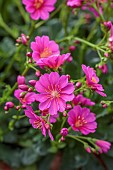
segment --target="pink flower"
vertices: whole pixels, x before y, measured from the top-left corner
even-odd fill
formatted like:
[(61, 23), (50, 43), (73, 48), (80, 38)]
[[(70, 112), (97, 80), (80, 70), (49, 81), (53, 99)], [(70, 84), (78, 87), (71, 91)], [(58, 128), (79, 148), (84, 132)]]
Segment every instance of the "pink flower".
[(99, 147), (99, 151), (100, 155), (102, 153), (107, 153), (111, 146), (111, 143), (108, 142), (103, 140), (98, 140), (94, 143)]
[(90, 66), (86, 67), (86, 66), (82, 64), (82, 69), (86, 75), (86, 82), (89, 88), (90, 86), (92, 90), (93, 90), (102, 96), (105, 97), (106, 95), (107, 94), (103, 93), (104, 90), (101, 84), (98, 84), (99, 80), (99, 79), (96, 75), (96, 71), (92, 68), (88, 67)]
[(75, 96), (72, 102), (74, 105), (78, 105), (78, 104), (82, 106), (94, 106), (96, 104), (89, 99), (85, 97), (81, 94), (80, 94), (76, 96)]
[(50, 127), (48, 123), (47, 125), (46, 119), (45, 121), (42, 117), (35, 114), (31, 106), (27, 106), (27, 109), (25, 110), (25, 114), (29, 119), (30, 124), (32, 124), (33, 128), (40, 129), (41, 130), (43, 135), (46, 137), (46, 132), (47, 130), (50, 137), (51, 140), (54, 140), (52, 135), (50, 131)]
[(40, 18), (43, 20), (47, 20), (49, 17), (49, 13), (51, 12), (55, 9), (54, 6), (55, 2), (56, 4), (56, 0), (22, 0), (22, 3), (27, 7), (25, 7), (27, 12), (30, 13), (30, 17), (34, 20), (38, 20)]
[(74, 131), (79, 131), (83, 134), (86, 135), (90, 133), (94, 133), (96, 128), (97, 128), (97, 123), (95, 121), (96, 117), (95, 114), (90, 112), (90, 109), (86, 108), (81, 108), (80, 106), (76, 106), (71, 110), (69, 111), (68, 116), (68, 122), (70, 126), (71, 126)]
[(81, 7), (82, 3), (82, 0), (68, 0), (67, 2), (67, 6), (71, 6), (69, 7), (76, 8)]
[(68, 60), (69, 56), (70, 58), (70, 53), (66, 53), (68, 54), (58, 55), (56, 55), (50, 56), (42, 60), (41, 59), (39, 63), (38, 61), (38, 65), (43, 67), (44, 66), (49, 67), (49, 68), (57, 70), (61, 65), (63, 65), (66, 60)]
[[(26, 92), (22, 90), (18, 89), (16, 91), (15, 89), (14, 95), (21, 103), (27, 105), (25, 104), (30, 104), (35, 101), (35, 96), (37, 95), (33, 92)], [(23, 92), (23, 96), (21, 95)], [(21, 98), (21, 96), (22, 96), (22, 97)]]
[(68, 83), (68, 77), (64, 75), (61, 76), (61, 78), (57, 72), (52, 72), (49, 74), (45, 74), (40, 77), (39, 81), (37, 81), (35, 86), (36, 90), (41, 94), (37, 94), (37, 101), (39, 101), (40, 102), (39, 107), (39, 109), (43, 111), (44, 110), (48, 109), (50, 114), (53, 115), (57, 114), (58, 111), (63, 112), (65, 110), (66, 106), (66, 102), (69, 101), (73, 100), (74, 96), (73, 91), (74, 93), (74, 85), (72, 83)]
[(55, 42), (56, 41), (50, 41), (48, 36), (44, 36), (40, 37), (38, 35), (35, 39), (36, 42), (32, 42), (31, 44), (31, 48), (33, 51), (33, 52), (32, 56), (34, 60), (37, 64), (38, 66), (38, 64), (41, 65), (41, 64), (44, 65), (43, 62), (44, 64), (44, 60), (53, 55), (58, 55), (60, 54), (59, 47)]

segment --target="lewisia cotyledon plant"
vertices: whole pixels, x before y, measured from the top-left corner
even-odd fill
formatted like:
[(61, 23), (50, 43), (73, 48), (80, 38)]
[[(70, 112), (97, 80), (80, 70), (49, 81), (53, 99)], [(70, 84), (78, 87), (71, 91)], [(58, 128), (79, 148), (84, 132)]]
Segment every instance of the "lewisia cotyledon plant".
[(49, 13), (53, 11), (55, 9), (54, 4), (55, 4), (57, 0), (22, 0), (22, 2), (25, 6), (27, 12), (30, 13), (30, 17), (34, 20), (36, 20), (40, 19), (45, 20), (49, 18)]
[(48, 109), (49, 113), (52, 115), (57, 114), (58, 111), (63, 112), (65, 110), (66, 106), (66, 102), (68, 101), (72, 101), (74, 97), (73, 91), (74, 93), (74, 87), (73, 83), (69, 83), (68, 81), (68, 77), (65, 75), (60, 76), (57, 72), (52, 72), (49, 74), (45, 74), (40, 77), (39, 81), (37, 81), (35, 86), (36, 90), (41, 94), (37, 94), (36, 99), (36, 100), (40, 102), (39, 107), (40, 110), (42, 111), (46, 109)]
[(97, 123), (95, 122), (96, 118), (95, 114), (89, 111), (91, 110), (87, 108), (83, 108), (80, 106), (76, 106), (71, 110), (69, 111), (68, 116), (68, 122), (70, 126), (71, 126), (74, 131), (80, 131), (82, 134), (87, 135), (90, 133), (94, 133), (97, 127)]
[(111, 146), (111, 143), (103, 140), (96, 140), (95, 144), (99, 147), (98, 153), (99, 151), (100, 155), (102, 153), (107, 153)]

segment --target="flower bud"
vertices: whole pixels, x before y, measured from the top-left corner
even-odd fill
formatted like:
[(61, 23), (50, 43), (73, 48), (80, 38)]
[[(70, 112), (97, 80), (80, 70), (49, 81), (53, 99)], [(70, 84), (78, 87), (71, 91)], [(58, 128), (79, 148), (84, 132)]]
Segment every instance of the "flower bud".
[(66, 106), (66, 110), (68, 110), (72, 108), (71, 104), (67, 104)]
[(38, 78), (41, 74), (41, 73), (38, 69), (35, 74)]
[(35, 85), (37, 81), (35, 80), (29, 80), (29, 84), (32, 86), (36, 86)]
[(21, 92), (19, 97), (22, 98), (24, 98), (26, 94), (26, 92)]
[(16, 110), (19, 110), (20, 108), (20, 106), (16, 106)]
[(31, 86), (28, 90), (28, 92), (32, 92), (33, 90), (33, 88)]
[(18, 88), (22, 90), (27, 91), (28, 90), (28, 86), (24, 84), (23, 85), (19, 85)]
[(26, 105), (24, 103), (22, 106), (23, 109), (26, 109)]
[(73, 51), (77, 48), (75, 46), (71, 45), (69, 48), (70, 51)]
[(18, 85), (26, 84), (25, 83), (25, 77), (24, 76), (20, 76), (20, 74), (17, 78)]
[(75, 86), (76, 88), (80, 88), (82, 85), (82, 83), (81, 82), (77, 82)]
[(7, 111), (10, 109), (6, 106), (4, 106), (4, 110)]
[(26, 55), (27, 57), (31, 58), (32, 56), (32, 52), (27, 52)]
[(84, 149), (89, 153), (91, 153), (91, 151), (90, 147), (88, 147)]
[(66, 137), (68, 133), (68, 129), (66, 128), (62, 128), (60, 132), (60, 134), (64, 137), (65, 135)]
[(14, 107), (14, 103), (12, 102), (6, 102), (5, 106), (6, 106), (9, 108), (7, 109), (12, 108)]

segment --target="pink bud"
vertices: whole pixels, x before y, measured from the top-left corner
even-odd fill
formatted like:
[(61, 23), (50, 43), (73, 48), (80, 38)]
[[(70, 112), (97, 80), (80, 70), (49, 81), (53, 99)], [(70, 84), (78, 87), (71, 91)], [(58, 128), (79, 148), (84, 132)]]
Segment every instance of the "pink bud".
[(29, 80), (29, 84), (32, 86), (36, 86), (35, 85), (37, 81), (35, 80)]
[(91, 151), (90, 147), (86, 147), (88, 148), (85, 148), (88, 153), (91, 153)]
[(6, 106), (4, 106), (4, 110), (7, 111), (10, 109)]
[(68, 116), (67, 115), (66, 111), (64, 111), (63, 114), (64, 117)]
[(69, 47), (70, 52), (71, 51), (73, 51), (77, 48), (76, 47), (72, 45), (72, 46)]
[(101, 106), (104, 108), (107, 108), (107, 104), (105, 104)]
[(24, 98), (26, 94), (26, 92), (21, 92), (19, 96), (20, 98)]
[(41, 73), (38, 69), (35, 74), (38, 78), (41, 74)]
[(71, 104), (67, 104), (66, 106), (66, 110), (68, 110), (72, 108)]
[(50, 125), (46, 123), (45, 125), (46, 129), (50, 129)]
[(26, 55), (27, 57), (31, 58), (32, 56), (32, 52), (27, 52)]
[(68, 129), (66, 128), (62, 128), (60, 132), (60, 134), (64, 137), (65, 135), (66, 137), (68, 133)]
[(16, 110), (19, 110), (20, 108), (20, 106), (16, 106)]
[(24, 84), (20, 85), (17, 87), (22, 90), (27, 91), (28, 90), (28, 86)]
[(72, 56), (69, 56), (67, 60), (68, 62), (72, 62), (73, 58)]
[(23, 103), (22, 108), (25, 109), (26, 107), (25, 103), (24, 105)]
[(76, 84), (76, 88), (80, 88), (82, 85), (82, 83), (81, 82), (77, 82)]
[(70, 80), (70, 75), (69, 74), (65, 75), (67, 76), (68, 80)]
[(104, 53), (104, 55), (107, 59), (109, 56), (109, 54), (108, 53)]
[(14, 103), (12, 102), (6, 102), (6, 104), (5, 105), (9, 108), (7, 109), (12, 108), (14, 107)]
[(63, 142), (65, 141), (65, 138), (62, 136), (60, 140)]
[(22, 32), (21, 37), (22, 44), (27, 45), (28, 40), (25, 34), (23, 34)]
[(33, 88), (31, 86), (28, 90), (28, 92), (32, 92), (33, 90)]
[(32, 63), (32, 59), (30, 59), (29, 58), (28, 63)]
[(24, 76), (20, 76), (20, 74), (17, 78), (18, 85), (26, 84), (25, 83), (25, 77)]

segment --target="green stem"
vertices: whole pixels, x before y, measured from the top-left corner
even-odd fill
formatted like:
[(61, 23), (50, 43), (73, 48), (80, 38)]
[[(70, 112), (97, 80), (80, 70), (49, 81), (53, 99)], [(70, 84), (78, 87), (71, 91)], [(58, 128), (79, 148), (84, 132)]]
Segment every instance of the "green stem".
[(16, 36), (13, 31), (4, 21), (1, 14), (0, 15), (0, 26), (11, 36), (12, 36), (15, 40)]
[(70, 135), (65, 136), (76, 140), (80, 142), (84, 145), (88, 144), (77, 137), (79, 136), (74, 137), (76, 136)]

